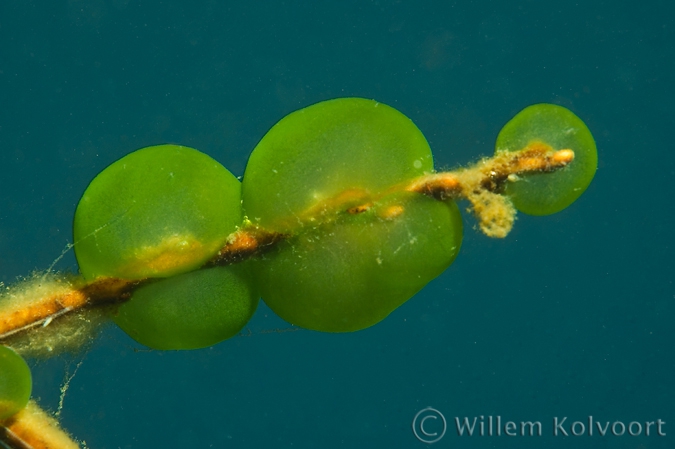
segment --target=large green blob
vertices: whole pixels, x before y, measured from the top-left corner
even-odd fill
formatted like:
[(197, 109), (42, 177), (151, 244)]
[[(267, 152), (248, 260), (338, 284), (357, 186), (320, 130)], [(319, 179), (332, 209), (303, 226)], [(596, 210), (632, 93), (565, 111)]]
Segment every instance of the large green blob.
[(251, 221), (268, 230), (285, 233), (288, 237), (259, 259), (256, 272), (263, 299), (279, 315), (291, 323), (310, 329), (333, 332), (354, 331), (368, 327), (380, 321), (450, 265), (459, 250), (461, 239), (461, 218), (454, 202), (443, 203), (416, 193), (405, 192), (404, 186), (414, 178), (434, 170), (431, 150), (419, 129), (403, 114), (378, 102), (355, 98), (347, 98), (323, 102), (290, 114), (275, 125), (254, 149), (247, 166), (242, 187), (244, 212)]
[(194, 349), (210, 346), (237, 334), (251, 318), (257, 306), (259, 295), (252, 282), (247, 263), (241, 263), (233, 266), (209, 268), (183, 274), (154, 282), (135, 291), (130, 301), (121, 305), (113, 319), (126, 333), (140, 343), (152, 348), (164, 350), (175, 349)]
[(394, 109), (376, 101), (357, 98), (342, 98), (319, 103), (287, 115), (267, 133), (252, 152), (247, 165), (242, 188), (242, 195), (245, 214), (255, 224), (269, 230), (284, 232), (299, 226), (298, 215), (322, 202), (348, 191), (362, 191), (373, 195), (402, 181), (433, 171), (433, 159), (426, 139), (410, 119)]
[[(331, 332), (356, 331), (376, 324), (411, 297), (452, 263), (460, 248), (462, 235), (461, 217), (455, 203), (445, 203), (414, 193), (392, 195), (359, 215), (346, 215), (336, 222), (309, 229), (296, 237), (280, 243), (260, 261), (258, 273), (262, 296), (268, 306), (290, 323), (309, 329)], [(397, 217), (388, 217), (392, 210), (403, 210)]]
[(74, 221), (75, 252), (82, 274), (88, 279), (104, 276), (128, 279), (139, 279), (149, 277), (167, 277), (197, 268), (214, 255), (224, 243), (227, 237), (242, 221), (240, 183), (228, 170), (208, 156), (193, 149), (175, 145), (159, 145), (138, 150), (110, 165), (90, 183), (78, 205)]
[(31, 394), (32, 386), (32, 379), (30, 370), (23, 358), (10, 348), (0, 345), (0, 420), (6, 419), (12, 416), (24, 408), (27, 404)]
[(499, 133), (496, 143), (496, 153), (503, 151), (518, 151), (533, 143), (544, 143), (555, 150), (570, 149), (575, 153), (574, 161), (568, 166), (554, 173), (529, 175), (518, 182), (508, 183), (505, 193), (512, 199), (515, 206), (519, 211), (532, 215), (547, 215), (561, 211), (574, 202), (586, 189), (594, 177), (598, 159), (596, 146), (592, 135), (582, 120), (566, 108), (550, 104), (537, 104), (525, 108), (506, 124)]

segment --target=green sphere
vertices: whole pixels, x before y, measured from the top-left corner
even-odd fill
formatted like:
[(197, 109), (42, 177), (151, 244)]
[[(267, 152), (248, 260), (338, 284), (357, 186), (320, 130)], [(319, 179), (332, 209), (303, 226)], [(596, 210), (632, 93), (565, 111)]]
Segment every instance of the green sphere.
[(140, 343), (151, 348), (164, 350), (177, 349), (194, 349), (210, 346), (237, 334), (251, 318), (257, 306), (259, 295), (252, 282), (247, 263), (242, 263), (231, 266), (203, 269), (156, 281), (135, 291), (131, 299), (120, 306), (113, 319), (127, 334)]
[(255, 148), (248, 161), (242, 187), (242, 196), (245, 215), (255, 224), (272, 231), (285, 232), (298, 227), (298, 216), (318, 204), (346, 192), (354, 192), (354, 196), (376, 194), (401, 182), (433, 171), (433, 159), (426, 139), (411, 120), (391, 107), (375, 101), (358, 98), (343, 98), (322, 102), (289, 114), (271, 128)]
[[(455, 202), (444, 203), (415, 193), (391, 195), (364, 213), (344, 217), (339, 221), (310, 229), (291, 239), (280, 243), (259, 262), (258, 278), (262, 296), (267, 305), (286, 321), (305, 328), (329, 332), (344, 332), (360, 330), (376, 324), (405, 302), (450, 265), (460, 250), (462, 235), (461, 217)], [(392, 211), (401, 213), (392, 218)]]
[(570, 149), (575, 153), (574, 161), (566, 167), (553, 173), (537, 174), (528, 175), (519, 181), (506, 184), (506, 193), (519, 211), (532, 215), (548, 215), (561, 211), (570, 205), (586, 190), (593, 178), (597, 167), (597, 149), (592, 135), (582, 120), (566, 108), (550, 104), (537, 104), (524, 109), (506, 124), (499, 133), (496, 143), (496, 153), (507, 151), (519, 151), (531, 143), (540, 142), (550, 146), (553, 150)]
[(23, 358), (10, 348), (0, 345), (0, 420), (4, 420), (12, 416), (24, 408), (27, 404), (31, 394), (32, 386), (32, 379), (30, 370)]
[(213, 256), (223, 245), (227, 237), (242, 221), (240, 183), (228, 170), (208, 156), (194, 149), (175, 145), (159, 145), (138, 150), (113, 163), (98, 175), (87, 188), (78, 205), (74, 221), (75, 253), (82, 273), (88, 280), (103, 276), (127, 279), (140, 279), (150, 277), (166, 277), (196, 269)]
[(258, 259), (256, 272), (263, 299), (270, 308), (290, 323), (309, 329), (332, 332), (354, 331), (371, 326), (384, 318), (450, 265), (459, 250), (461, 239), (461, 218), (454, 202), (443, 203), (417, 193), (405, 192), (404, 186), (412, 179), (433, 171), (433, 158), (425, 138), (412, 121), (396, 110), (375, 101), (356, 98), (346, 98), (322, 102), (288, 115), (273, 127), (255, 148), (247, 166), (242, 187), (244, 212), (252, 222), (268, 230), (284, 233), (288, 237)]

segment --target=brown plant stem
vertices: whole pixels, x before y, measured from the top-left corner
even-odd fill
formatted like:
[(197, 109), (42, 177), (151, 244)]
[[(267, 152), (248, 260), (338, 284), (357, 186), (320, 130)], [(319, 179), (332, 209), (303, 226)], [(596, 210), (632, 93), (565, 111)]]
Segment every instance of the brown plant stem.
[(34, 401), (30, 401), (25, 408), (12, 417), (4, 421), (0, 421), (0, 441), (13, 449), (79, 449), (80, 445), (69, 436), (65, 431), (61, 429), (57, 421), (41, 409)]

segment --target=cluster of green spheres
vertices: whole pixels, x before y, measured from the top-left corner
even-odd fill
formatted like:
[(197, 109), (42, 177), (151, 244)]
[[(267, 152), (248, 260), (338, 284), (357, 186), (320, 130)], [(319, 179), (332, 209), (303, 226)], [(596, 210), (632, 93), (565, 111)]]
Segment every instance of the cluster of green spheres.
[[(130, 301), (121, 305), (113, 319), (128, 334), (142, 344), (158, 349), (188, 349), (208, 346), (237, 334), (254, 313), (259, 296), (287, 322), (309, 329), (332, 332), (358, 331), (379, 322), (452, 264), (462, 242), (462, 220), (454, 201), (440, 201), (395, 187), (434, 170), (432, 154), (426, 139), (413, 122), (395, 109), (369, 99), (344, 98), (319, 103), (287, 115), (268, 132), (252, 152), (242, 182), (213, 159), (193, 149), (175, 145), (162, 145), (137, 150), (108, 167), (91, 182), (77, 208), (74, 223), (75, 252), (84, 278), (91, 280), (101, 277), (153, 280), (135, 291)], [(520, 149), (531, 140), (555, 134), (553, 146), (572, 147), (576, 142), (589, 147), (593, 140), (582, 122), (561, 107), (538, 105), (516, 117), (499, 135), (497, 151)], [(585, 170), (562, 172), (541, 191), (539, 182), (507, 192), (515, 197), (516, 206), (529, 213), (551, 213), (576, 200), (579, 185), (590, 182), (588, 167), (596, 163), (590, 152), (583, 156)], [(248, 224), (286, 237), (258, 257), (225, 267), (200, 268), (225, 245), (229, 236), (244, 224)]]
[(242, 222), (241, 199), (241, 182), (213, 158), (193, 149), (175, 145), (160, 145), (142, 149), (128, 155), (109, 166), (90, 183), (78, 205), (74, 221), (75, 253), (84, 278), (112, 277), (132, 280), (152, 278), (156, 280), (135, 290), (131, 300), (121, 305), (113, 319), (122, 329), (139, 342), (156, 349), (188, 349), (209, 346), (234, 335), (247, 323), (257, 306), (258, 292), (249, 272), (248, 264), (197, 270), (223, 246), (227, 238)]
[[(277, 314), (294, 325), (326, 332), (358, 331), (379, 322), (447, 268), (458, 254), (462, 238), (462, 220), (454, 201), (440, 201), (399, 188), (414, 178), (433, 172), (432, 154), (425, 138), (412, 121), (394, 109), (372, 100), (346, 98), (326, 101), (292, 113), (274, 125), (252, 152), (242, 183), (218, 162), (194, 149), (176, 145), (161, 145), (141, 149), (110, 165), (91, 182), (78, 205), (74, 221), (75, 251), (83, 277), (89, 281), (104, 277), (146, 281), (116, 312), (112, 319), (135, 340), (154, 349), (189, 349), (207, 347), (237, 334), (254, 314), (260, 295)], [(528, 107), (507, 123), (497, 138), (496, 152), (516, 151), (538, 142), (555, 149), (574, 149), (576, 162), (553, 174), (534, 175), (506, 186), (506, 193), (520, 211), (538, 216), (558, 212), (576, 200), (592, 181), (597, 165), (597, 152), (591, 133), (580, 119), (563, 107), (544, 104)], [(0, 421), (11, 417), (26, 406), (31, 393), (31, 373), (24, 359), (11, 349), (0, 344)], [(284, 236), (274, 247), (252, 259), (223, 267), (203, 268), (245, 222)]]

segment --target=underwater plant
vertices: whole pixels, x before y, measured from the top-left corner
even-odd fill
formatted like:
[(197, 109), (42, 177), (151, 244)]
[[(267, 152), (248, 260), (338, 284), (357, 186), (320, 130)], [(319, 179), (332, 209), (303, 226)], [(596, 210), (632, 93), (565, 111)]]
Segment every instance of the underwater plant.
[(74, 248), (80, 275), (41, 273), (8, 288), (0, 297), (0, 441), (11, 447), (79, 447), (30, 397), (31, 373), (22, 357), (47, 357), (84, 343), (103, 320), (111, 319), (134, 340), (150, 348), (161, 350), (205, 348), (238, 334), (255, 312), (259, 297), (284, 320), (295, 326), (322, 332), (354, 332), (377, 324), (443, 272), (457, 257), (462, 241), (462, 222), (457, 201), (467, 200), (483, 234), (501, 239), (511, 231), (517, 210), (532, 215), (549, 215), (570, 206), (590, 184), (597, 166), (597, 153), (592, 134), (580, 119), (563, 107), (543, 103), (525, 108), (503, 127), (497, 138), (494, 156), (457, 170), (436, 173), (429, 144), (414, 123), (399, 111), (376, 101), (357, 98), (327, 100), (289, 114), (271, 128), (251, 153), (242, 182), (212, 158), (192, 148), (167, 144), (138, 149), (109, 166), (94, 178), (79, 201), (74, 220)]

